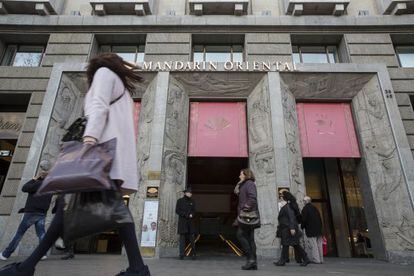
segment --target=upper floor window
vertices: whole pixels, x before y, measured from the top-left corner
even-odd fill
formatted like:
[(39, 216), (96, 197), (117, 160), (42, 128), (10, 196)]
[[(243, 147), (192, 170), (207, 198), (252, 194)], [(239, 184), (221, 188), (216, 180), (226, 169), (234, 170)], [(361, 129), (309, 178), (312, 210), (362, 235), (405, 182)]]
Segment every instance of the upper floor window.
[(398, 46), (397, 48), (396, 46), (396, 51), (401, 68), (402, 67), (414, 67), (414, 46)]
[(211, 61), (216, 62), (226, 62), (230, 61), (235, 62), (243, 62), (243, 45), (193, 45), (193, 61), (199, 62), (203, 62), (203, 61), (207, 62)]
[(38, 45), (9, 45), (7, 48), (1, 64), (4, 66), (28, 67), (37, 67), (41, 65), (42, 60), (44, 53), (45, 47)]
[(292, 50), (293, 60), (296, 63), (338, 63), (337, 46), (293, 46)]
[(145, 51), (145, 46), (143, 45), (130, 45), (132, 46), (124, 45), (104, 45), (102, 46), (101, 47), (101, 52), (110, 52), (115, 53), (125, 60), (132, 63), (142, 62), (144, 61)]

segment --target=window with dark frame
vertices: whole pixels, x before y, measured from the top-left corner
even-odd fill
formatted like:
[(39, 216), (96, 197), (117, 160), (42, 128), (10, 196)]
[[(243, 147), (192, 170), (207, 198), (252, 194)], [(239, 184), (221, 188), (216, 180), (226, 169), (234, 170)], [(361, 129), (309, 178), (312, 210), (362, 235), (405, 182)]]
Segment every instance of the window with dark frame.
[(294, 63), (338, 63), (339, 61), (337, 50), (337, 47), (332, 45), (325, 46), (321, 45), (310, 46), (304, 45), (293, 45), (292, 48), (292, 55)]
[(198, 62), (210, 62), (208, 61), (217, 62), (243, 62), (244, 60), (243, 46), (235, 44), (236, 45), (226, 44), (219, 44), (203, 45), (199, 44), (193, 46), (193, 61)]
[(101, 47), (101, 51), (102, 53), (107, 52), (115, 53), (121, 57), (125, 60), (132, 63), (143, 62), (144, 62), (145, 52), (145, 45), (102, 45)]
[(41, 64), (44, 55), (45, 47), (44, 45), (20, 45), (14, 44), (16, 45), (8, 45), (7, 47), (1, 63), (2, 66), (27, 67), (39, 67)]
[(401, 68), (402, 67), (414, 67), (414, 46), (396, 46), (395, 48), (398, 59)]

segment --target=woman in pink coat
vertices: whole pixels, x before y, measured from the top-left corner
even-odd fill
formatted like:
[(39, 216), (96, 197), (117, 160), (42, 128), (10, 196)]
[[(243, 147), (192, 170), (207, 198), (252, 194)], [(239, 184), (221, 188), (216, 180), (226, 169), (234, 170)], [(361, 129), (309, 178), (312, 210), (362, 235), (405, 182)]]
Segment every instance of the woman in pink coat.
[[(133, 119), (133, 101), (130, 94), (134, 89), (134, 83), (143, 81), (141, 77), (133, 71), (134, 67), (115, 54), (102, 54), (90, 60), (87, 70), (87, 75), (89, 86), (89, 90), (85, 98), (84, 112), (88, 119), (83, 139), (84, 144), (102, 143), (117, 137), (116, 153), (110, 173), (110, 177), (113, 181), (124, 194), (128, 194), (138, 191), (138, 174), (136, 150), (136, 142)], [(62, 234), (63, 230), (63, 212), (64, 202), (61, 200), (55, 216), (43, 240), (31, 255), (21, 263), (15, 263), (0, 269), (0, 276), (25, 276), (34, 275), (35, 266)], [(116, 275), (133, 276), (150, 276), (149, 268), (144, 264), (139, 250), (134, 223), (129, 223), (119, 228), (119, 235), (125, 247), (130, 267)]]

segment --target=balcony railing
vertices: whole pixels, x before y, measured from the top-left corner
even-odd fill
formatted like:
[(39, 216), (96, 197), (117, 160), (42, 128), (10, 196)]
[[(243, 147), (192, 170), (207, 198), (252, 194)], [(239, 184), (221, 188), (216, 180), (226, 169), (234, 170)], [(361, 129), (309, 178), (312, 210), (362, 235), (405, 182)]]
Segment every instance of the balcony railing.
[(90, 0), (90, 3), (93, 9), (95, 15), (138, 15), (143, 16), (152, 14), (153, 2), (152, 0)]
[(293, 15), (297, 16), (304, 15), (332, 15), (339, 16), (345, 14), (348, 5), (351, 0), (284, 0), (285, 6), (285, 13), (289, 15)]
[(379, 5), (383, 14), (395, 15), (408, 14), (413, 14), (414, 12), (414, 0), (377, 0), (379, 3)]
[(49, 14), (53, 15), (60, 14), (62, 11), (65, 0), (0, 0), (0, 14), (30, 14), (49, 15)]
[(195, 15), (233, 15), (231, 14), (238, 15), (244, 15), (248, 14), (249, 0), (192, 0), (188, 0), (190, 10), (190, 14)]

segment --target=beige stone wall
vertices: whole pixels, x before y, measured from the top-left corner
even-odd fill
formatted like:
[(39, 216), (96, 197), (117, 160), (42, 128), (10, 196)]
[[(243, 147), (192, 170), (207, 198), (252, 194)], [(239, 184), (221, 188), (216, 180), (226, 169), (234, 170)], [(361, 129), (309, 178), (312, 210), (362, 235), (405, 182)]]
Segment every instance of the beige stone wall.
[(174, 12), (175, 10), (175, 15), (185, 15), (186, 13), (186, 0), (156, 0), (154, 3), (154, 7), (153, 14), (162, 15), (169, 15), (169, 12), (173, 10)]
[(81, 15), (91, 15), (92, 11), (92, 8), (89, 2), (89, 0), (66, 0), (63, 11), (63, 14), (68, 15), (70, 15), (72, 11), (80, 11)]
[(282, 1), (266, 0), (254, 0), (252, 1), (251, 2), (251, 10), (253, 15), (258, 15), (258, 16), (262, 15), (263, 10), (264, 11), (269, 11), (271, 12), (271, 16), (277, 16), (281, 15), (282, 9), (282, 5), (283, 7)]
[[(175, 11), (175, 15), (185, 15), (187, 11), (187, 0), (154, 0), (154, 5), (152, 13), (156, 15), (167, 15), (171, 10)], [(272, 16), (277, 16), (284, 15), (284, 5), (281, 0), (280, 1), (274, 0), (250, 0), (250, 10), (252, 15), (262, 15), (262, 11), (270, 11)], [(379, 8), (376, 0), (353, 0), (349, 5), (347, 10), (349, 16), (358, 16), (359, 10), (368, 10), (370, 15), (374, 15), (379, 14)], [(92, 11), (91, 5), (88, 0), (66, 0), (63, 12), (63, 14), (68, 15), (73, 11), (80, 11), (82, 15), (90, 15)]]
[(10, 214), (13, 207), (14, 200), (17, 194), (17, 190), (22, 176), (23, 171), (36, 127), (44, 95), (47, 85), (51, 70), (50, 68), (28, 68), (10, 67), (0, 66), (0, 92), (14, 93), (19, 94), (19, 93), (32, 94), (31, 99), (26, 113), (26, 117), (13, 157), (2, 191), (0, 198), (0, 216)]
[(353, 16), (358, 16), (360, 10), (366, 10), (369, 12), (369, 16), (375, 15), (379, 14), (379, 10), (377, 6), (378, 6), (376, 0), (352, 0), (348, 6), (347, 11), (348, 15)]

